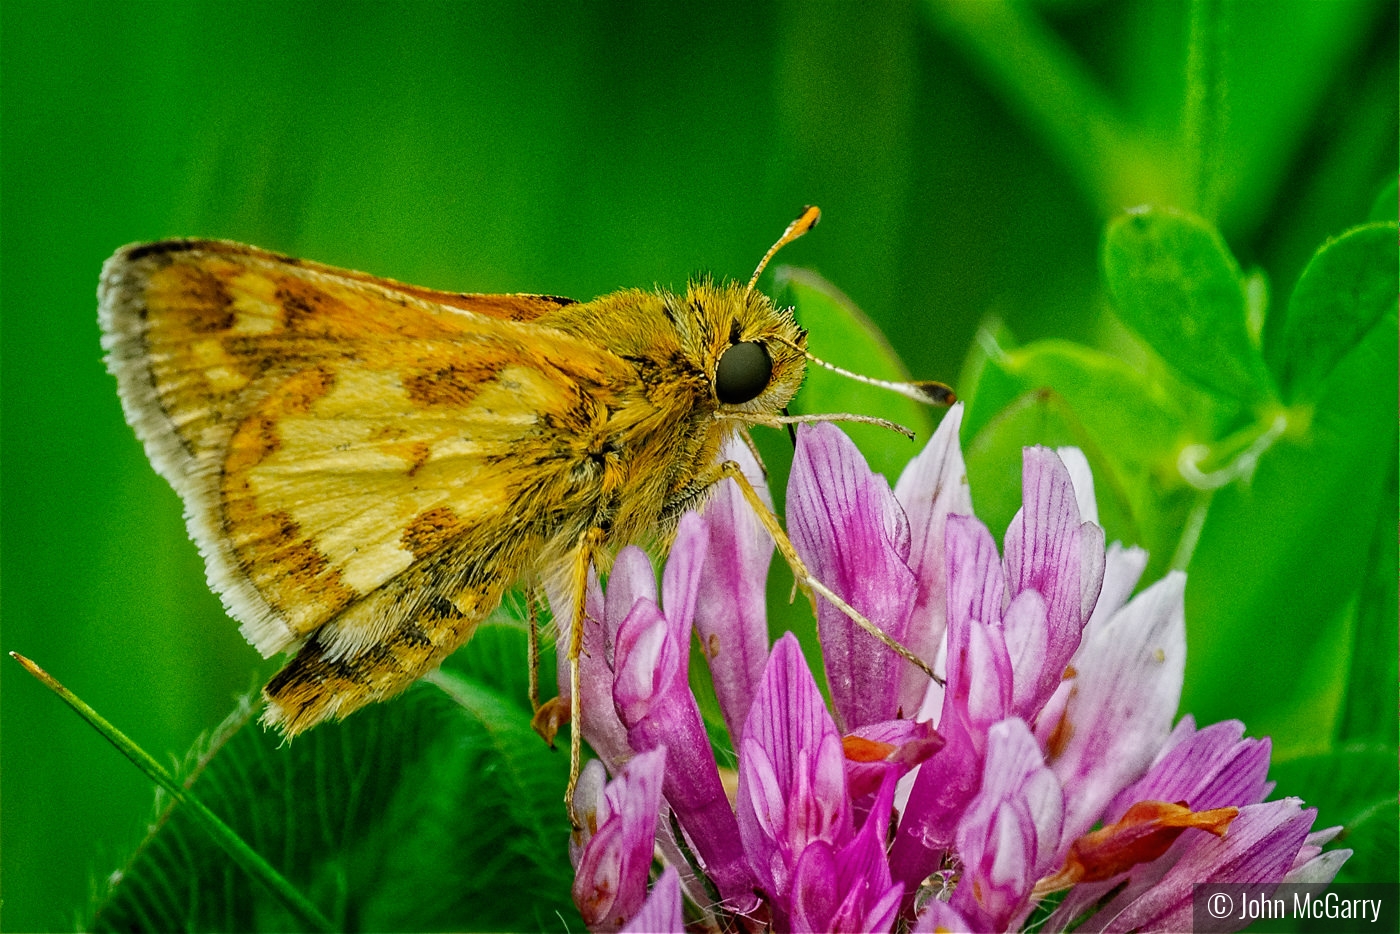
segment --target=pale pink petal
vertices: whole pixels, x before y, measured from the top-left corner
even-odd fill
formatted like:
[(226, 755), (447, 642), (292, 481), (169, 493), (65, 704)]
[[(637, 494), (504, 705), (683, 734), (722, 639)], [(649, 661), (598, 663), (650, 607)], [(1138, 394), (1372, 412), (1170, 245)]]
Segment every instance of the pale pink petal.
[(690, 511), (682, 515), (662, 576), (662, 596), (667, 618), (680, 639), (688, 645), (690, 629), (695, 615), (696, 601), (702, 569), (709, 549), (709, 532), (698, 513)]
[(1168, 737), (1180, 697), (1185, 662), (1184, 575), (1174, 571), (1135, 598), (1103, 626), (1090, 629), (1074, 661), (1076, 689), (1066, 705), (1062, 735), (1069, 735), (1058, 755), (1052, 750), (1052, 765), (1067, 792), (1066, 844), (1089, 830), (1100, 817), (1106, 804), (1122, 787), (1142, 776)]
[[(946, 517), (951, 514), (971, 515), (974, 511), (958, 436), (964, 411), (962, 402), (951, 407), (923, 451), (905, 467), (893, 492), (908, 517), (911, 542), (909, 562), (917, 583), (914, 607), (910, 616), (905, 645), (918, 657), (933, 662), (946, 627), (946, 601), (947, 579), (944, 564), (944, 532)], [(930, 683), (926, 675), (911, 666), (905, 666), (900, 689), (900, 706), (907, 717), (917, 711)]]
[(834, 846), (850, 838), (852, 824), (841, 741), (794, 636), (789, 632), (775, 643), (744, 728), (740, 753), (737, 804), (738, 829), (752, 868), (767, 896), (786, 911), (791, 877), (804, 851), (817, 840)]
[(728, 803), (700, 712), (687, 680), (688, 653), (677, 642), (674, 629), (650, 600), (640, 599), (618, 630), (616, 649), (617, 674), (613, 700), (632, 747), (640, 751), (666, 747), (669, 761), (663, 788), (665, 798), (688, 835), (707, 872), (725, 898), (740, 906), (751, 906), (753, 881), (740, 843), (737, 823)]
[[(637, 755), (624, 769), (621, 775), (607, 786), (603, 794), (606, 804), (583, 816), (585, 825), (592, 824), (591, 833), (582, 846), (572, 891), (573, 898), (591, 931), (616, 931), (640, 911), (646, 898), (646, 883), (652, 859), (665, 762), (665, 749)], [(576, 794), (575, 804), (586, 803)]]
[(1180, 727), (1171, 734), (1177, 741), (1158, 755), (1146, 775), (1118, 793), (1105, 809), (1103, 818), (1108, 822), (1117, 821), (1133, 804), (1143, 801), (1185, 802), (1194, 811), (1258, 803), (1268, 793), (1267, 773), (1271, 749), (1269, 741), (1243, 738), (1244, 725), (1237, 721), (1225, 721), (1182, 736)]
[(1098, 524), (1098, 515), (1092, 471), (1086, 457), (1078, 447), (1067, 446), (1057, 448), (1055, 452), (1065, 467), (1072, 484), (1080, 519), (1085, 522)]
[[(742, 728), (769, 652), (766, 616), (766, 581), (775, 545), (733, 480), (724, 480), (702, 513), (710, 534), (710, 550), (701, 573), (694, 621), (734, 749), (739, 747)], [(772, 506), (760, 467), (747, 447), (737, 435), (723, 448), (721, 457), (736, 462), (764, 501)]]
[(610, 807), (604, 795), (607, 782), (607, 770), (599, 759), (590, 759), (583, 766), (572, 799), (573, 811), (582, 825), (582, 829), (570, 837), (569, 849), (571, 862), (576, 869), (583, 849), (599, 825), (605, 822), (610, 814)]
[(675, 868), (668, 865), (663, 871), (652, 889), (639, 913), (621, 929), (625, 934), (684, 934), (684, 923), (679, 878)]
[(1288, 871), (1283, 880), (1286, 884), (1306, 884), (1313, 885), (1330, 883), (1340, 869), (1353, 855), (1353, 850), (1343, 849), (1321, 852), (1304, 847), (1300, 853), (1308, 852), (1308, 858), (1300, 861), (1296, 860), (1294, 866)]
[[(901, 645), (906, 635), (917, 583), (908, 563), (910, 544), (908, 524), (884, 477), (872, 473), (854, 443), (834, 425), (801, 426), (790, 476), (787, 501), (788, 531), (799, 556), (814, 576)], [(899, 687), (905, 662), (829, 603), (818, 598), (818, 620), (828, 684), (837, 717), (846, 729), (894, 718), (899, 709)]]
[(1107, 548), (1102, 588), (1086, 627), (1103, 623), (1126, 604), (1146, 567), (1149, 556), (1146, 551), (1135, 546), (1125, 547), (1120, 542), (1114, 542)]
[(1045, 702), (1060, 684), (1061, 674), (1078, 647), (1088, 611), (1098, 599), (1103, 575), (1102, 530), (1092, 523), (1082, 522), (1069, 474), (1057, 455), (1045, 447), (1032, 447), (1023, 450), (1023, 508), (1014, 516), (1006, 534), (1005, 561), (1008, 588), (1012, 597), (1029, 588), (1038, 591), (1046, 600), (1048, 629), (1046, 656), (1038, 682), (1027, 691), (1036, 707)]

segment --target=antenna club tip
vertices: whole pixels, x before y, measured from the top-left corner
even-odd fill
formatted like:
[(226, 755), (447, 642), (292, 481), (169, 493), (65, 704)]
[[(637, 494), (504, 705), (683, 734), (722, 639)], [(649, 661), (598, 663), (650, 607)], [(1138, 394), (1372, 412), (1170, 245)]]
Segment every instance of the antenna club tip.
[(958, 397), (952, 388), (944, 384), (933, 381), (921, 381), (911, 384), (931, 402), (938, 405), (950, 406), (958, 401)]

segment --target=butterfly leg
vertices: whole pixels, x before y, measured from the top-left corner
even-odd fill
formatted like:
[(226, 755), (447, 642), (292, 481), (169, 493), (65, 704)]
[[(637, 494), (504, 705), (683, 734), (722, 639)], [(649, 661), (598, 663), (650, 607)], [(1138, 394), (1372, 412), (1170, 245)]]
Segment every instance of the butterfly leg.
[(589, 570), (600, 551), (606, 535), (601, 528), (591, 527), (582, 534), (574, 551), (569, 583), (570, 617), (568, 656), (570, 687), (570, 771), (565, 793), (565, 804), (575, 831), (581, 827), (573, 808), (573, 800), (581, 769), (582, 733), (581, 689), (580, 663), (586, 614), (586, 599)]
[(528, 648), (529, 658), (528, 691), (533, 715), (538, 715), (541, 708), (539, 682), (540, 649), (539, 642), (539, 594), (536, 587), (530, 587), (526, 593), (526, 600), (528, 619)]
[(827, 600), (842, 613), (887, 647), (922, 671), (940, 685), (944, 683), (926, 662), (895, 640), (846, 602), (810, 573), (772, 511), (762, 500), (738, 464), (732, 460), (719, 464), (717, 481), (727, 477), (734, 480), (744, 498), (775, 542), (778, 550), (792, 570), (796, 582)]

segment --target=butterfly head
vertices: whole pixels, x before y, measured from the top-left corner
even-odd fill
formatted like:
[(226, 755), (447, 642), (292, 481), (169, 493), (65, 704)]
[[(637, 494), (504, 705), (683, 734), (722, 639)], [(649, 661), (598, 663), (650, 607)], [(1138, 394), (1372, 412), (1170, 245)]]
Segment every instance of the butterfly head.
[(682, 302), (696, 326), (689, 328), (692, 346), (687, 348), (709, 380), (714, 404), (719, 411), (734, 414), (768, 415), (780, 412), (798, 391), (806, 371), (806, 332), (797, 325), (790, 308), (776, 307), (767, 296), (734, 283), (718, 285), (703, 280), (691, 283)]

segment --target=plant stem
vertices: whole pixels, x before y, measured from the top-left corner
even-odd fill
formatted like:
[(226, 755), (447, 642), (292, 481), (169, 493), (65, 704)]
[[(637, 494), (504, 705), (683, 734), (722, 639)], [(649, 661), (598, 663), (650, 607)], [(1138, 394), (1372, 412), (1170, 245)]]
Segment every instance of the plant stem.
[(1190, 9), (1184, 105), (1181, 130), (1186, 160), (1187, 192), (1192, 199), (1191, 209), (1213, 223), (1218, 220), (1220, 195), (1219, 160), (1227, 118), (1226, 85), (1224, 66), (1225, 0), (1192, 0)]
[(175, 801), (187, 808), (196, 823), (202, 826), (220, 848), (238, 865), (251, 876), (264, 884), (285, 907), (312, 929), (330, 933), (336, 929), (313, 903), (152, 757), (97, 712), (31, 660), (15, 652), (9, 652), (11, 656), (31, 674), (52, 690), (144, 773), (169, 793)]
[(1119, 114), (1115, 105), (1067, 46), (1021, 4), (951, 0), (927, 0), (926, 6), (934, 23), (968, 52), (1006, 96), (1060, 156), (1104, 218), (1135, 204), (1168, 198), (1169, 173), (1161, 171), (1160, 158)]

